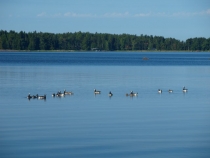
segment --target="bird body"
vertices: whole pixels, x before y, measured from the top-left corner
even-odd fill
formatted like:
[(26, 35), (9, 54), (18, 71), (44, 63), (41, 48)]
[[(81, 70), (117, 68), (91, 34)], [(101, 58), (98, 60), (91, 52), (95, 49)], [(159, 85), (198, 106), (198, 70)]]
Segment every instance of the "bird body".
[(182, 91), (184, 92), (184, 93), (188, 91), (188, 88), (187, 90), (184, 86)]
[(100, 94), (102, 92), (95, 89), (94, 90), (94, 94)]

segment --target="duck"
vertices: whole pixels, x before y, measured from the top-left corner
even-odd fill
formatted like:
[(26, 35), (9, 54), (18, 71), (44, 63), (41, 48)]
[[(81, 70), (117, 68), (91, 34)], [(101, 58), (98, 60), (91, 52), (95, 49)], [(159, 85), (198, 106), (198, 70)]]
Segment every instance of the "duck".
[(73, 95), (73, 92), (67, 92), (64, 88), (64, 95)]
[(160, 89), (158, 89), (158, 93), (162, 93), (162, 90)]
[(169, 88), (168, 92), (171, 93), (174, 91), (170, 89)]
[(112, 92), (110, 91), (108, 95), (109, 97), (113, 96)]
[(52, 97), (55, 97), (55, 93), (54, 94), (53, 92)]
[(102, 92), (95, 89), (94, 90), (94, 94), (100, 94)]
[(42, 96), (38, 96), (38, 99), (46, 99), (46, 95)]
[(184, 93), (188, 91), (189, 90), (185, 88), (185, 87), (184, 85), (183, 90)]

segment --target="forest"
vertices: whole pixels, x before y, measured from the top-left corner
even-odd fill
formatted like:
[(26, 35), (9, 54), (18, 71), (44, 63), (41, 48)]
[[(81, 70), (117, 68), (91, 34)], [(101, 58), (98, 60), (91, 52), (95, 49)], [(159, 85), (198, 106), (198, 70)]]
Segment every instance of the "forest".
[(0, 50), (29, 50), (33, 51), (40, 50), (55, 50), (78, 51), (91, 51), (95, 50), (110, 51), (145, 51), (147, 50), (156, 51), (210, 51), (210, 38), (197, 37), (195, 38), (190, 38), (185, 41), (181, 41), (174, 38), (165, 38), (161, 36), (143, 35), (118, 34), (98, 33), (80, 32), (70, 33), (72, 32), (64, 33), (59, 33), (35, 32), (37, 31), (27, 33), (23, 31), (17, 32), (13, 31), (9, 31), (0, 30)]

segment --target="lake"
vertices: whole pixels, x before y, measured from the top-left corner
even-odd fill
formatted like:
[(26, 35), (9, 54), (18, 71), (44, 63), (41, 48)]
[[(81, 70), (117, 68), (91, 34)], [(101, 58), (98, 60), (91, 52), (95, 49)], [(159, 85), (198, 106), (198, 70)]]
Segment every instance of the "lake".
[[(210, 53), (200, 52), (193, 53), (183, 52), (78, 52), (69, 53), (59, 52), (54, 53), (46, 52), (39, 53), (23, 52), (0, 52), (0, 158), (47, 158), (58, 157), (67, 158), (71, 157), (82, 158), (102, 158), (113, 157), (118, 158), (129, 157), (160, 158), (164, 157), (173, 158), (195, 158), (199, 157), (210, 158)], [(52, 93), (63, 92), (65, 88), (75, 94), (62, 97), (52, 97)], [(26, 99), (29, 93), (33, 95), (46, 95), (46, 99)], [(138, 96), (125, 96), (132, 91), (138, 93)], [(101, 94), (94, 94), (94, 89), (100, 90)], [(185, 93), (181, 90), (184, 86), (189, 90)], [(110, 91), (114, 94), (111, 98), (107, 95)], [(158, 93), (158, 89), (162, 89), (162, 94)], [(168, 93), (169, 89), (173, 89), (173, 93)]]

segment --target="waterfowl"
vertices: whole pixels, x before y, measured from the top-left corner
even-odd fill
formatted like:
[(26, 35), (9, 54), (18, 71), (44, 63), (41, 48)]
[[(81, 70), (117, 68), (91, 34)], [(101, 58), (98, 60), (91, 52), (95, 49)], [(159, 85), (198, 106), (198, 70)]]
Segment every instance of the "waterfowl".
[(139, 93), (134, 93), (132, 90), (130, 94), (132, 96), (137, 96), (138, 94)]
[(46, 95), (42, 96), (38, 96), (38, 99), (46, 99)]
[(162, 93), (162, 90), (160, 89), (158, 89), (158, 93)]
[(169, 88), (168, 92), (171, 93), (174, 91), (170, 89)]
[(30, 92), (27, 97), (29, 99), (33, 98), (32, 97), (30, 94)]
[(34, 99), (38, 98), (38, 93), (37, 95), (33, 95), (32, 98)]
[(62, 97), (66, 95), (63, 93), (62, 94), (60, 90), (59, 92), (57, 92), (56, 96), (58, 97)]
[(102, 92), (100, 91), (96, 91), (98, 90), (94, 89), (94, 94), (100, 94)]
[(110, 91), (108, 95), (109, 97), (113, 96), (112, 92)]
[(65, 89), (64, 91), (64, 95), (73, 95), (73, 92), (67, 92)]
[(187, 90), (184, 86), (183, 88), (183, 92), (187, 92), (188, 90), (188, 88)]
[(139, 93), (134, 93), (132, 90), (129, 94), (127, 93), (126, 92), (126, 96), (130, 96), (131, 97), (139, 95), (137, 94)]
[(53, 92), (52, 97), (55, 97), (55, 93), (54, 94)]

